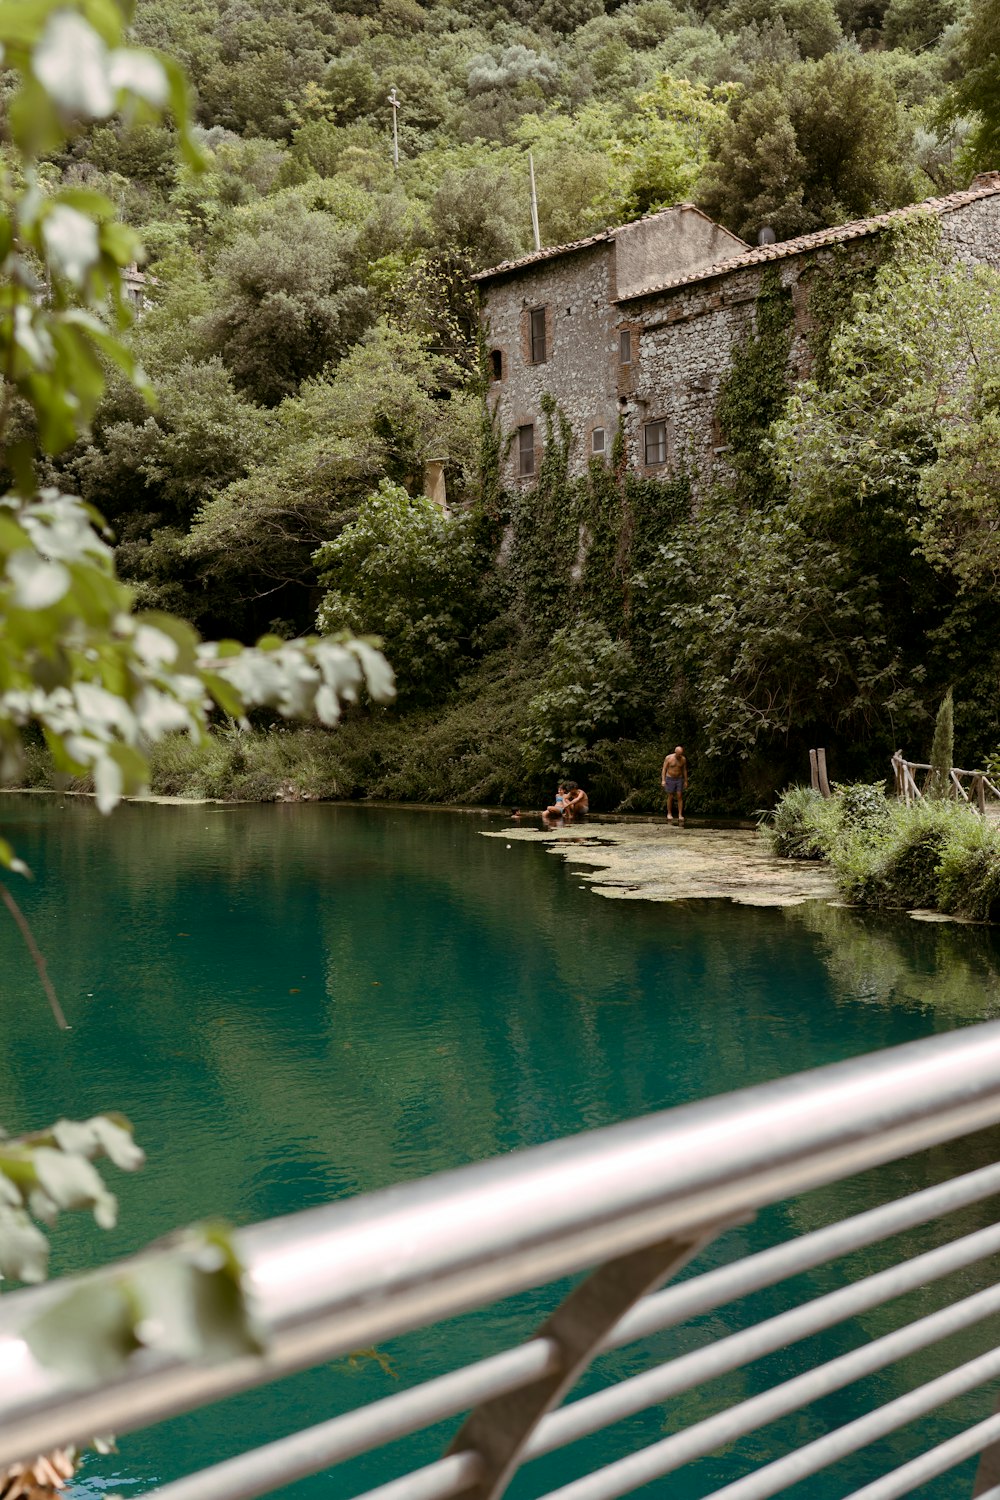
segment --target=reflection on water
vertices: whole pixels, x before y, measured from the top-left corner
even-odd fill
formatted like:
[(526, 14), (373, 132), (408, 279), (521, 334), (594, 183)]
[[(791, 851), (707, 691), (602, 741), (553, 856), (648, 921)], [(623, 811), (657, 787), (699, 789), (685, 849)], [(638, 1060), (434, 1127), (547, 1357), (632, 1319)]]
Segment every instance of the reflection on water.
[(838, 993), (853, 1000), (881, 1005), (913, 1005), (932, 1008), (947, 1026), (994, 1018), (1000, 1011), (1000, 946), (997, 928), (962, 923), (917, 921), (898, 913), (860, 917), (858, 912), (821, 903), (813, 903), (786, 911), (790, 919), (801, 923), (822, 940), (825, 961)]
[[(5, 1043), (0, 1063), (4, 1126), (11, 1131), (115, 1106), (130, 1115), (150, 1160), (143, 1174), (119, 1182), (123, 1222), (110, 1236), (69, 1220), (54, 1237), (58, 1272), (128, 1252), (179, 1223), (212, 1213), (244, 1224), (995, 1015), (1000, 987), (1000, 951), (993, 931), (868, 917), (823, 905), (764, 911), (707, 901), (665, 905), (605, 901), (582, 889), (579, 876), (540, 847), (478, 837), (497, 822), (472, 815), (328, 806), (190, 807), (126, 806), (108, 822), (87, 801), (4, 797), (1, 822), (38, 876), (22, 897), (74, 1029), (57, 1034), (15, 931), (0, 923)], [(393, 1370), (377, 1359), (347, 1360), (122, 1440), (120, 1457), (89, 1460), (81, 1490), (139, 1489), (369, 1399), (526, 1335), (553, 1300), (545, 1291), (406, 1339), (389, 1349)], [(515, 1486), (525, 1496), (564, 1481), (595, 1455), (613, 1457), (862, 1340), (980, 1280), (975, 1270), (627, 1422), (576, 1451), (534, 1464)], [(993, 1142), (981, 1137), (775, 1209), (714, 1245), (699, 1264), (712, 1264), (991, 1158)], [(686, 1500), (860, 1411), (874, 1389), (883, 1396), (957, 1361), (934, 1350), (701, 1463), (671, 1482), (670, 1493)], [(777, 1289), (604, 1361), (624, 1373), (788, 1305), (788, 1289)], [(800, 1278), (797, 1295), (815, 1295), (892, 1258), (884, 1246)], [(358, 1461), (336, 1491), (345, 1495), (396, 1473), (397, 1451)], [(811, 1497), (837, 1496), (872, 1472), (862, 1457), (808, 1486)], [(986, 1416), (990, 1398), (977, 1395), (929, 1422), (924, 1438), (953, 1432), (955, 1415)], [(969, 1494), (967, 1469), (925, 1491), (940, 1498)], [(910, 1456), (911, 1436), (885, 1443), (875, 1462)], [(318, 1500), (330, 1487), (321, 1477), (295, 1486), (297, 1500)], [(429, 1458), (437, 1452), (433, 1433), (399, 1449)], [(934, 1227), (911, 1235), (912, 1254), (941, 1240)], [(989, 1204), (963, 1215), (962, 1228), (990, 1220)], [(980, 1331), (959, 1341), (961, 1355), (979, 1351)]]

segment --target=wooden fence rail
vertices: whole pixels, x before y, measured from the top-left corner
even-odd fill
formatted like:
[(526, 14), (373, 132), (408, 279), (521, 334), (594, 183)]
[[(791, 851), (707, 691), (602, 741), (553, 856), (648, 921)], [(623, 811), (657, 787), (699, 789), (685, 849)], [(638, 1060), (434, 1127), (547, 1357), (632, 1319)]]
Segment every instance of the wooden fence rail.
[[(969, 804), (985, 817), (988, 811), (987, 792), (1000, 808), (1000, 789), (987, 772), (951, 768), (949, 775), (948, 795)], [(900, 749), (891, 757), (896, 793), (908, 806), (927, 797), (932, 766), (927, 763), (911, 762), (905, 759)], [(991, 813), (997, 808), (990, 808)]]

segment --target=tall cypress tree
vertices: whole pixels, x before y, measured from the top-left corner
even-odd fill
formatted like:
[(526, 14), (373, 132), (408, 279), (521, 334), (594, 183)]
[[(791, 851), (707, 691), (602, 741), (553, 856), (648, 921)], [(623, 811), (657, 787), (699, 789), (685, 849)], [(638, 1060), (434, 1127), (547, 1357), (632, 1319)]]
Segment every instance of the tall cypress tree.
[(937, 715), (930, 757), (931, 769), (928, 779), (926, 791), (928, 797), (945, 798), (949, 795), (951, 787), (950, 773), (953, 765), (954, 744), (953, 694), (950, 686), (940, 705)]

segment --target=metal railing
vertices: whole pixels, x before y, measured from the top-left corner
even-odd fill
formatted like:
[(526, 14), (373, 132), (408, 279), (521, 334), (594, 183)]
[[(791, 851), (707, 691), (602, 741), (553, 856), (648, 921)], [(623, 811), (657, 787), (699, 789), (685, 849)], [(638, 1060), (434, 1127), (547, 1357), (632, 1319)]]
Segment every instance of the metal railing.
[[(0, 1466), (108, 1429), (124, 1433), (384, 1339), (585, 1272), (547, 1320), (522, 1343), (188, 1476), (155, 1491), (160, 1500), (247, 1500), (452, 1417), (466, 1416), (442, 1457), (365, 1493), (365, 1500), (481, 1500), (500, 1495), (522, 1465), (674, 1398), (905, 1295), (977, 1266), (984, 1284), (971, 1293), (965, 1276), (937, 1307), (592, 1470), (548, 1492), (559, 1500), (613, 1500), (867, 1377), (1000, 1314), (1000, 1286), (993, 1272), (1000, 1249), (1000, 1223), (987, 1223), (914, 1254), (907, 1244), (890, 1265), (800, 1302), (782, 1284), (849, 1254), (1000, 1195), (1000, 1163), (989, 1163), (655, 1291), (725, 1229), (770, 1205), (1000, 1123), (1000, 1022), (991, 1022), (246, 1229), (237, 1236), (267, 1353), (210, 1367), (140, 1350), (121, 1379), (81, 1390), (36, 1364), (19, 1332), (47, 1300), (87, 1277), (0, 1297)], [(762, 1500), (1000, 1378), (1000, 1348), (990, 1345), (955, 1367), (936, 1357), (930, 1378), (799, 1445), (747, 1463), (745, 1474), (710, 1492), (718, 1500)], [(768, 1288), (780, 1287), (780, 1311), (563, 1405), (592, 1360)], [(982, 1453), (976, 1493), (1000, 1500), (1000, 1420), (984, 1390), (982, 1412), (971, 1424), (853, 1492), (852, 1500), (893, 1500)]]

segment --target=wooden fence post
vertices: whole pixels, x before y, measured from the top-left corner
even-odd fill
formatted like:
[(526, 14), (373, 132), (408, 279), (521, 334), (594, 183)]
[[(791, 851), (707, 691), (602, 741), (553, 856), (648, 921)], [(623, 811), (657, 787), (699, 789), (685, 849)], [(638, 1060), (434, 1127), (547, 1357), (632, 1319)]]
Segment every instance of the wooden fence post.
[(811, 781), (811, 786), (814, 791), (819, 791), (819, 781), (817, 759), (817, 753), (815, 749), (810, 749), (809, 753)]
[(825, 749), (819, 748), (816, 752), (818, 778), (819, 782), (819, 789), (824, 798), (829, 799), (832, 795), (827, 773), (826, 754)]

